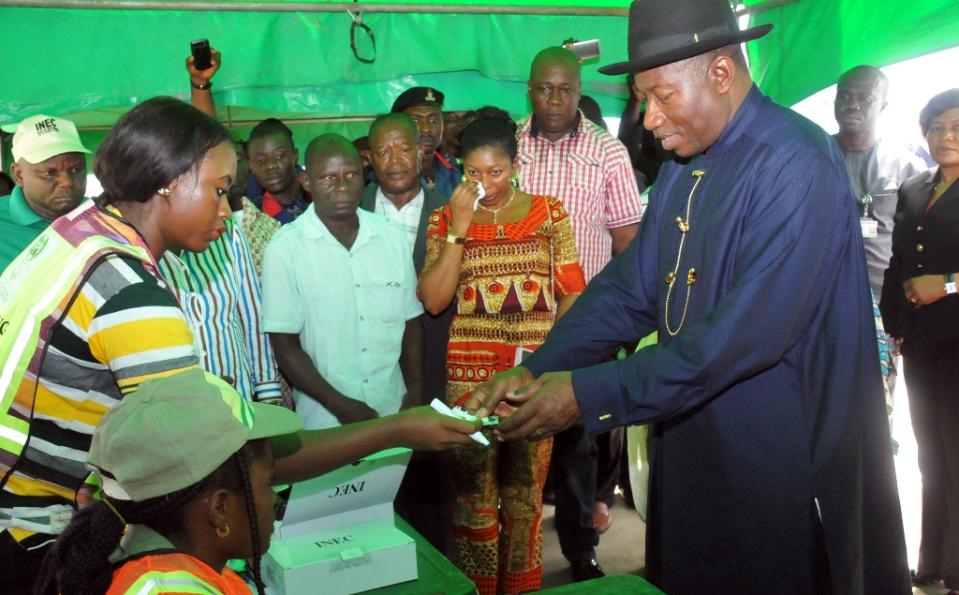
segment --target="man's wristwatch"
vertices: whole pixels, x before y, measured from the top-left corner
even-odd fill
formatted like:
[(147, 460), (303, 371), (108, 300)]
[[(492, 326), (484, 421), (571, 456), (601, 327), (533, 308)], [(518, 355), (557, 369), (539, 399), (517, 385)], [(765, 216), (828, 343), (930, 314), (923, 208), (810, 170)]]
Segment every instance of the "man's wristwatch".
[(950, 272), (944, 275), (945, 289), (946, 294), (948, 295), (957, 293), (957, 285), (953, 278), (953, 276)]
[(446, 242), (452, 244), (458, 244), (462, 245), (466, 243), (467, 237), (458, 236), (453, 233), (448, 233), (446, 237)]
[(190, 83), (192, 88), (199, 90), (209, 90), (212, 86), (212, 80), (205, 83), (196, 84), (191, 79)]

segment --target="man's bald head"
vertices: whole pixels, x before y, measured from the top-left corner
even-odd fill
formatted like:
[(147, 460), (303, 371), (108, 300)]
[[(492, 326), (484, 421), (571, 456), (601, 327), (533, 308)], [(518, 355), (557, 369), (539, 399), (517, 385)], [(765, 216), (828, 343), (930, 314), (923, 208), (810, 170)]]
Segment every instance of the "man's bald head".
[(861, 150), (873, 146), (878, 140), (876, 129), (879, 115), (887, 104), (888, 79), (877, 67), (862, 65), (853, 68), (841, 75), (837, 84), (837, 90), (834, 106), (834, 114), (839, 127), (838, 142), (843, 148)]
[(578, 82), (580, 78), (581, 65), (575, 54), (570, 50), (564, 47), (558, 46), (554, 46), (541, 50), (534, 58), (531, 65), (530, 74), (530, 80), (534, 79), (539, 71), (549, 67), (560, 66), (568, 68), (574, 73)]
[(325, 134), (314, 139), (309, 143), (306, 153), (306, 170), (300, 177), (301, 184), (311, 193), (315, 213), (325, 225), (329, 226), (334, 222), (357, 226), (356, 210), (362, 197), (364, 182), (362, 161), (358, 152), (351, 141), (338, 134)]
[(378, 116), (372, 123), (369, 132), (369, 137), (371, 148), (375, 143), (374, 138), (378, 138), (384, 132), (388, 130), (400, 130), (411, 135), (414, 144), (418, 137), (418, 131), (416, 125), (410, 116), (401, 112), (396, 113), (390, 113)]
[(355, 159), (358, 164), (363, 165), (358, 151), (351, 141), (338, 134), (329, 133), (314, 138), (309, 144), (306, 151), (305, 165), (308, 171), (315, 164), (334, 156)]
[(562, 47), (550, 47), (539, 52), (534, 59), (532, 64), (527, 88), (534, 115), (537, 128), (547, 140), (555, 141), (570, 133), (576, 125), (577, 110), (582, 86), (579, 61), (571, 51)]
[(839, 79), (839, 83), (855, 81), (862, 81), (871, 84), (882, 97), (884, 102), (888, 89), (888, 78), (879, 68), (868, 65), (860, 65), (850, 69), (841, 75)]

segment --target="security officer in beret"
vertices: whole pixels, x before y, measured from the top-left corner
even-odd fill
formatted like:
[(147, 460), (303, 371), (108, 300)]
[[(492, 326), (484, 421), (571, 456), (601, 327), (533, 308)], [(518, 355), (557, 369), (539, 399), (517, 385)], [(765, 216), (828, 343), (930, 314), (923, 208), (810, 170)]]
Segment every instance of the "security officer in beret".
[(444, 94), (435, 89), (427, 87), (413, 87), (403, 92), (394, 102), (390, 112), (402, 112), (411, 117), (418, 129), (418, 144), (422, 157), (422, 180), (424, 187), (434, 190), (445, 196), (451, 195), (462, 175), (458, 168), (439, 153), (438, 148), (443, 138), (443, 116), (442, 111)]

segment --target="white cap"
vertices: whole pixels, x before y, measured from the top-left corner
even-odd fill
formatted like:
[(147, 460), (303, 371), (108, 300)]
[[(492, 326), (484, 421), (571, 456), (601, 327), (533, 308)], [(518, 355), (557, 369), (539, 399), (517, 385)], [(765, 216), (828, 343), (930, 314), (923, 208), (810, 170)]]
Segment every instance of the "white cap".
[(33, 164), (40, 163), (60, 154), (77, 152), (90, 154), (90, 152), (81, 142), (75, 125), (69, 120), (41, 114), (27, 118), (19, 124), (13, 137), (12, 150), (14, 161), (18, 161), (22, 158)]

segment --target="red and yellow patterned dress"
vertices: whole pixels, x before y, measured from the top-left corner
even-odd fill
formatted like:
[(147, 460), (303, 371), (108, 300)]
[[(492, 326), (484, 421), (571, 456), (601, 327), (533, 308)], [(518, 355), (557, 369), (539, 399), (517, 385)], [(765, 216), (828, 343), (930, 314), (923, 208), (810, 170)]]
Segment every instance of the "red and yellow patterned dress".
[[(532, 196), (529, 213), (519, 221), (503, 224), (472, 224), (469, 229), (461, 263), (447, 357), (447, 404), (452, 404), (494, 374), (513, 368), (518, 347), (534, 350), (543, 343), (555, 319), (557, 298), (581, 293), (586, 285), (577, 257), (571, 224), (561, 203), (553, 197)], [(514, 593), (540, 589), (542, 573), (541, 495), (549, 464), (551, 440), (535, 442), (520, 441), (456, 450), (452, 472), (457, 499), (454, 509), (454, 562), (474, 581), (481, 594)], [(432, 213), (427, 234), (426, 270), (439, 258), (453, 217), (448, 204)]]

